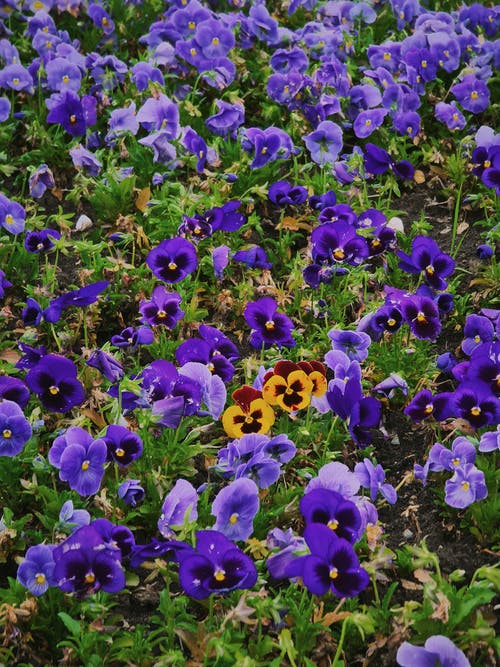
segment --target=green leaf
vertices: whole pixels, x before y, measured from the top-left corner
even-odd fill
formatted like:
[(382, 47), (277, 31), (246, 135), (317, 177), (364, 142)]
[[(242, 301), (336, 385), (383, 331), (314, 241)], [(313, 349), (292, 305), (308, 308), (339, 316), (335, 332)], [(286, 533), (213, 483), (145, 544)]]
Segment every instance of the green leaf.
[(61, 620), (70, 633), (75, 637), (79, 637), (81, 633), (81, 627), (80, 623), (64, 612), (59, 612), (58, 616)]

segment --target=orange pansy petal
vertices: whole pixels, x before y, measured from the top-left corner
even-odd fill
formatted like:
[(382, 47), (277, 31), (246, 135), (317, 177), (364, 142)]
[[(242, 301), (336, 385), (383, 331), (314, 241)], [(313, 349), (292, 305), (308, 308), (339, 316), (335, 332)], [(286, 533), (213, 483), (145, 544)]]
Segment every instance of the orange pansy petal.
[(313, 384), (313, 388), (312, 393), (315, 397), (321, 397), (326, 393), (328, 385), (326, 378), (323, 374), (317, 371), (313, 371), (309, 376)]
[(282, 377), (278, 375), (275, 375), (269, 378), (263, 388), (262, 394), (265, 401), (270, 405), (278, 405), (278, 397), (285, 392), (288, 386), (286, 380)]

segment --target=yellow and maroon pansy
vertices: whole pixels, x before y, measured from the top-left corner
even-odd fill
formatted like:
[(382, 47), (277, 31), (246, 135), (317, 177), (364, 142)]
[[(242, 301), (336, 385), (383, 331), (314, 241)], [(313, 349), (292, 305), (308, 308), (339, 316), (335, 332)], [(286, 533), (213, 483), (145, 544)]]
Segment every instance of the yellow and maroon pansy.
[(263, 387), (263, 398), (271, 405), (277, 405), (286, 411), (291, 412), (307, 407), (310, 403), (313, 386), (313, 382), (309, 377), (305, 371), (301, 369), (298, 365), (287, 361), (281, 361), (276, 364), (272, 375), (265, 378), (265, 383)]
[(267, 402), (262, 398), (262, 392), (248, 385), (242, 387), (234, 391), (232, 396), (237, 404), (227, 408), (222, 415), (222, 421), (223, 427), (229, 437), (236, 438), (240, 438), (248, 434), (255, 433), (266, 434), (274, 423), (275, 419), (275, 415), (273, 410)]
[(304, 370), (313, 384), (312, 395), (318, 398), (322, 396), (326, 393), (328, 385), (326, 377), (326, 367), (321, 362), (314, 360), (310, 361), (301, 361), (296, 364), (303, 370)]

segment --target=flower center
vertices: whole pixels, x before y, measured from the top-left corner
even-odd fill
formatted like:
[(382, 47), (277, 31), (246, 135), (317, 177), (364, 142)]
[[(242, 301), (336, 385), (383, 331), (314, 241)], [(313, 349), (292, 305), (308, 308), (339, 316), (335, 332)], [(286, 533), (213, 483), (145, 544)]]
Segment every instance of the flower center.
[(37, 573), (35, 576), (35, 580), (37, 584), (41, 585), (45, 583), (46, 582), (46, 578), (44, 574), (42, 573)]
[(389, 318), (387, 321), (387, 325), (390, 327), (392, 327), (396, 325), (396, 320), (393, 318)]
[(460, 460), (459, 458), (456, 458), (452, 459), (452, 462), (453, 466), (458, 466), (460, 464)]
[(469, 490), (470, 486), (471, 485), (467, 482), (465, 481), (461, 483), (462, 490), (463, 489), (465, 491)]
[(64, 75), (62, 78), (63, 83), (67, 84), (69, 81), (69, 77), (68, 75)]
[(268, 320), (265, 324), (265, 328), (270, 331), (275, 329), (275, 325), (273, 321), (272, 320)]
[(18, 85), (20, 82), (19, 78), (16, 77), (12, 79), (14, 80), (12, 81), (13, 85)]
[(335, 580), (338, 576), (338, 569), (334, 567), (332, 567), (329, 572), (329, 575), (330, 579)]
[(261, 151), (261, 154), (265, 155), (266, 154), (268, 150), (267, 147), (264, 146)]
[(339, 260), (341, 260), (345, 258), (345, 253), (342, 248), (338, 248), (333, 251), (333, 255), (334, 259)]
[(192, 48), (190, 50), (190, 55), (192, 56), (196, 56), (196, 49)]
[(476, 90), (472, 91), (470, 96), (472, 100), (477, 100), (479, 95), (478, 94)]
[(424, 323), (428, 320), (427, 319), (424, 313), (420, 311), (418, 313), (416, 318), (419, 323)]
[(331, 519), (328, 523), (327, 525), (330, 529), (335, 531), (338, 527), (338, 521), (335, 519)]
[(489, 160), (485, 160), (483, 164), (484, 168), (486, 169), (490, 167), (491, 165), (491, 161)]
[(370, 127), (372, 123), (371, 118), (370, 120), (369, 118), (365, 120), (365, 125), (366, 127)]
[(470, 411), (473, 416), (476, 417), (480, 415), (481, 413), (481, 408), (478, 406), (474, 406)]
[(116, 456), (119, 457), (123, 457), (125, 454), (125, 450), (121, 448), (117, 448), (115, 451)]
[(54, 396), (58, 394), (59, 393), (59, 389), (57, 386), (53, 385), (49, 387), (49, 393)]
[(433, 266), (432, 265), (428, 265), (425, 270), (427, 274), (432, 276), (434, 274), (435, 270)]
[(70, 114), (69, 120), (71, 124), (75, 124), (76, 122), (76, 117), (73, 113), (71, 116)]
[(428, 415), (432, 413), (433, 411), (433, 405), (429, 403), (429, 404), (426, 405), (424, 409), (424, 413)]
[(196, 26), (196, 25), (194, 21), (190, 21), (188, 24), (188, 28), (191, 30), (194, 30)]
[(3, 438), (6, 439), (10, 439), (12, 436), (12, 431), (9, 429), (4, 429), (2, 433)]
[(214, 573), (214, 577), (216, 581), (221, 582), (225, 580), (226, 576), (224, 570), (220, 569), (217, 569)]
[(166, 316), (166, 312), (163, 310), (159, 310), (157, 314), (157, 317), (161, 319), (165, 318)]
[(12, 215), (11, 214), (7, 214), (5, 217), (5, 222), (8, 224), (13, 224), (14, 220)]
[(168, 265), (168, 269), (172, 271), (176, 270), (177, 268), (177, 264), (175, 262), (171, 261)]
[(207, 365), (208, 370), (212, 373), (214, 372), (215, 368), (214, 364), (210, 362)]
[(229, 519), (229, 523), (233, 525), (237, 523), (239, 515), (237, 513), (233, 513), (230, 517)]
[(90, 465), (90, 461), (88, 460), (84, 460), (81, 465), (81, 470), (85, 471), (88, 470), (88, 469)]
[(218, 37), (214, 37), (212, 40), (212, 44), (216, 46), (220, 43), (220, 41)]
[(391, 58), (391, 56), (389, 52), (385, 52), (383, 55), (383, 59), (386, 61), (389, 61)]
[(92, 572), (90, 572), (86, 574), (84, 579), (85, 583), (90, 584), (94, 583), (96, 578), (94, 573)]
[(476, 335), (474, 338), (474, 342), (476, 343), (480, 343), (481, 341), (481, 339), (479, 335)]

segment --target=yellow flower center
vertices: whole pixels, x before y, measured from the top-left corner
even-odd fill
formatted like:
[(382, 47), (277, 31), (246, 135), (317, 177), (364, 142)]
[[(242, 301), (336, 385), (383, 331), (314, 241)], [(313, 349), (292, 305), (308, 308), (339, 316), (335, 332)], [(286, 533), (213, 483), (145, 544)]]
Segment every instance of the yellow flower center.
[(218, 37), (214, 37), (212, 40), (212, 44), (216, 46), (220, 43), (220, 41)]
[(470, 486), (471, 485), (467, 482), (465, 481), (461, 483), (462, 490), (463, 489), (465, 491), (469, 490)]
[(203, 158), (204, 154), (204, 151), (200, 150), (198, 154), (198, 156), (200, 159)]
[(454, 113), (452, 116), (452, 118), (454, 121), (458, 121), (458, 113)]
[(192, 56), (196, 56), (196, 52), (197, 53), (195, 48), (191, 48), (190, 51), (190, 55)]
[(417, 315), (417, 317), (416, 318), (419, 323), (424, 323), (428, 320), (427, 319), (424, 313), (420, 311)]
[(341, 260), (345, 258), (345, 253), (342, 248), (338, 248), (333, 251), (333, 257), (337, 260)]
[(59, 393), (59, 389), (57, 386), (53, 385), (49, 387), (49, 393), (54, 396), (58, 394)]
[(333, 567), (332, 567), (329, 572), (329, 575), (330, 579), (335, 580), (338, 576), (338, 572), (337, 568)]
[(157, 317), (161, 319), (165, 318), (166, 316), (166, 312), (163, 310), (159, 310), (157, 314)]
[(90, 464), (89, 460), (84, 460), (81, 465), (81, 470), (85, 471), (89, 469)]
[(477, 100), (479, 95), (478, 94), (476, 90), (472, 91), (470, 96), (472, 100)]
[(226, 576), (224, 571), (219, 569), (215, 571), (214, 576), (215, 580), (219, 582), (221, 582), (225, 580)]
[(480, 343), (481, 341), (481, 339), (479, 335), (476, 335), (474, 338), (474, 342), (476, 343)]
[(85, 583), (90, 584), (94, 583), (95, 581), (95, 574), (92, 572), (90, 572), (86, 574), (84, 579)]
[(4, 429), (2, 433), (3, 438), (6, 439), (10, 439), (12, 436), (12, 431), (9, 429)]
[(212, 373), (214, 372), (215, 368), (214, 364), (212, 363), (208, 363), (207, 366), (208, 370)]
[(275, 325), (273, 321), (272, 320), (268, 320), (265, 324), (265, 328), (270, 331), (275, 329)]
[(63, 83), (66, 83), (66, 85), (69, 81), (70, 80), (68, 75), (64, 75), (62, 78)]
[(101, 22), (103, 26), (107, 26), (109, 23), (108, 19), (105, 17), (103, 17), (101, 21)]
[(71, 116), (70, 114), (69, 120), (71, 124), (75, 124), (77, 119), (76, 118), (76, 117), (73, 113)]
[(484, 168), (486, 169), (490, 167), (491, 165), (491, 161), (489, 160), (485, 160), (483, 164)]
[(261, 151), (261, 154), (265, 155), (266, 154), (268, 149), (266, 148), (268, 147), (263, 147)]
[(387, 322), (387, 325), (390, 327), (392, 327), (396, 325), (396, 320), (392, 318), (389, 318)]
[(5, 217), (5, 222), (8, 224), (13, 224), (14, 220), (12, 215), (11, 214), (7, 214)]
[(432, 413), (433, 411), (433, 405), (429, 403), (429, 404), (426, 405), (424, 409), (424, 413), (428, 415)]
[(452, 458), (452, 463), (455, 467), (459, 465), (460, 463), (460, 459), (458, 458), (454, 458), (453, 460)]
[(425, 270), (427, 274), (428, 274), (432, 276), (434, 274), (435, 270), (433, 266), (432, 265), (428, 265)]
[(389, 52), (385, 52), (383, 55), (383, 59), (386, 61), (389, 61), (391, 58), (391, 56)]
[(229, 519), (229, 523), (233, 525), (237, 523), (239, 515), (237, 513), (233, 513), (230, 517)]
[(121, 448), (117, 448), (115, 451), (116, 456), (119, 457), (123, 457), (125, 454), (125, 450)]
[(15, 77), (12, 81), (13, 85), (18, 85), (20, 82), (19, 78)]
[(188, 24), (188, 28), (191, 30), (194, 30), (196, 26), (196, 23), (194, 21), (190, 21)]
[(370, 127), (372, 123), (371, 119), (366, 119), (365, 121), (365, 125), (366, 127)]
[(426, 68), (427, 66), (427, 62), (426, 60), (422, 60), (421, 63), (422, 68)]
[(177, 268), (177, 264), (173, 261), (168, 264), (168, 269), (172, 271), (176, 270)]
[(44, 574), (42, 573), (37, 573), (35, 576), (35, 580), (37, 584), (41, 585), (45, 583), (46, 582), (46, 578)]
[(481, 408), (478, 406), (474, 406), (470, 411), (473, 416), (476, 417), (480, 415), (481, 413)]
[(327, 525), (330, 529), (335, 531), (338, 527), (338, 521), (335, 519), (333, 519), (329, 521)]

